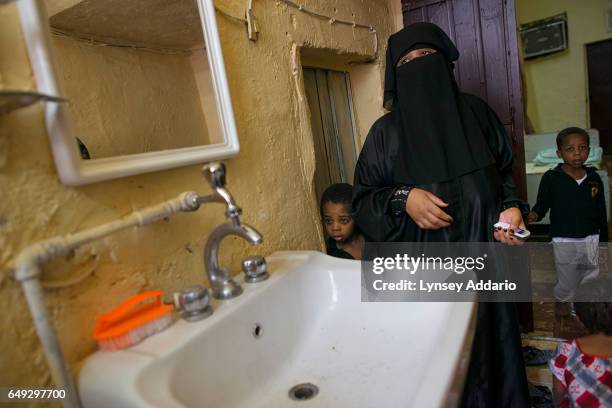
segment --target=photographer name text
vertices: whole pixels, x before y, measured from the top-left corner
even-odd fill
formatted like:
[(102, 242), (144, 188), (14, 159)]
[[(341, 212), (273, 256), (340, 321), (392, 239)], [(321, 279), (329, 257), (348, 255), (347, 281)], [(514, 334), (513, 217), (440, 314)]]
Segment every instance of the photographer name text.
[(505, 280), (501, 282), (497, 282), (490, 280), (477, 280), (465, 282), (428, 282), (424, 280), (413, 281), (404, 279), (396, 282), (387, 282), (381, 279), (371, 282), (375, 291), (422, 291), (427, 293), (440, 292), (480, 292), (511, 291), (515, 291), (517, 287), (516, 283)]

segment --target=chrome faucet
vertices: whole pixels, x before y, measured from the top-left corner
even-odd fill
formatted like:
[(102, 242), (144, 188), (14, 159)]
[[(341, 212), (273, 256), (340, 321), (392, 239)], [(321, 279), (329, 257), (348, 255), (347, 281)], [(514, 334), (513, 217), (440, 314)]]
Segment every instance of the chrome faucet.
[(211, 195), (198, 197), (198, 204), (201, 204), (211, 202), (225, 203), (227, 206), (226, 217), (231, 218), (238, 217), (241, 213), (241, 208), (236, 205), (229, 191), (225, 188), (226, 180), (225, 176), (226, 172), (225, 165), (219, 162), (213, 162), (208, 164), (207, 164), (202, 168), (202, 172), (208, 179), (210, 185), (216, 191)]
[(214, 195), (201, 197), (197, 200), (201, 203), (210, 202), (221, 202), (227, 205), (226, 215), (228, 221), (216, 227), (209, 236), (204, 249), (204, 264), (211, 286), (213, 298), (222, 299), (234, 298), (242, 293), (242, 289), (238, 283), (232, 280), (227, 269), (219, 266), (218, 257), (219, 248), (222, 240), (229, 235), (233, 235), (241, 237), (253, 245), (259, 245), (263, 240), (261, 234), (253, 228), (245, 224), (242, 224), (240, 220), (241, 208), (236, 205), (230, 193), (225, 187), (225, 165), (221, 163), (210, 163), (203, 167), (202, 172), (208, 179), (211, 186), (215, 191)]

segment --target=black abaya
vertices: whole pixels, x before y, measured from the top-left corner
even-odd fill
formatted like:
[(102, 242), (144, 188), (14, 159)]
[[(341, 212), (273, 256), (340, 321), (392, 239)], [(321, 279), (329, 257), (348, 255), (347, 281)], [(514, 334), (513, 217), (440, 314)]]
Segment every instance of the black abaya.
[[(394, 162), (398, 159), (401, 137), (405, 137), (398, 123), (396, 109), (382, 117), (372, 126), (359, 157), (355, 173), (353, 199), (353, 218), (369, 242), (493, 242), (493, 224), (497, 222), (502, 205), (519, 201), (512, 176), (512, 149), (508, 142), (503, 125), (485, 102), (475, 96), (460, 94), (462, 101), (472, 112), (478, 123), (495, 163), (445, 181), (414, 185), (419, 188), (429, 191), (450, 204), (443, 210), (453, 217), (452, 226), (437, 230), (421, 230), (406, 212), (394, 216), (389, 204), (398, 185), (394, 173)], [(478, 309), (477, 325), (463, 398), (463, 407), (514, 407), (521, 408), (530, 406), (518, 326), (513, 305), (505, 303), (480, 303)], [(410, 152), (403, 152), (403, 157), (410, 157)]]
[(495, 159), (496, 163), (447, 181), (413, 185), (431, 192), (450, 204), (450, 208), (443, 209), (454, 218), (453, 226), (438, 230), (421, 230), (406, 213), (392, 217), (389, 205), (398, 184), (394, 175), (394, 164), (399, 158), (401, 132), (395, 117), (398, 111), (392, 111), (377, 120), (370, 130), (361, 152), (356, 166), (353, 194), (353, 217), (369, 241), (382, 242), (451, 241), (466, 242), (493, 242), (493, 224), (497, 221), (502, 205), (519, 202), (512, 174), (513, 153), (506, 136), (505, 129), (495, 114), (484, 101), (477, 97), (467, 94), (461, 94), (462, 99), (472, 111), (481, 127), (488, 147)]

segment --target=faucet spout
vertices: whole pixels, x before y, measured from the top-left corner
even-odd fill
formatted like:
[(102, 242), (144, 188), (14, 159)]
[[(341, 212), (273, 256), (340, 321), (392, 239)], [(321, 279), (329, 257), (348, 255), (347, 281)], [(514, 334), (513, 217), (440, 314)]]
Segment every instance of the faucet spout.
[(211, 233), (204, 248), (204, 259), (205, 267), (211, 286), (213, 297), (220, 299), (228, 299), (240, 295), (242, 290), (238, 283), (231, 279), (228, 270), (219, 266), (218, 257), (219, 248), (222, 240), (229, 235), (233, 235), (241, 237), (251, 244), (256, 245), (262, 243), (263, 239), (262, 235), (255, 229), (245, 224), (240, 223), (238, 216), (216, 227)]
[(202, 169), (203, 174), (207, 177), (210, 185), (216, 192), (210, 197), (201, 197), (202, 202), (217, 202), (226, 203), (227, 207), (226, 216), (233, 219), (239, 217), (242, 211), (240, 207), (236, 205), (232, 196), (226, 188), (226, 168), (224, 164), (219, 162), (213, 162), (205, 165)]

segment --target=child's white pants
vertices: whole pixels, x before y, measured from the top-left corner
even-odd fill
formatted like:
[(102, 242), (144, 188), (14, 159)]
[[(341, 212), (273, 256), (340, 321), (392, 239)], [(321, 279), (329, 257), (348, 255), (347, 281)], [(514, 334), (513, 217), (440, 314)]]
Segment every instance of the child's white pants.
[(553, 246), (556, 270), (557, 274), (557, 283), (554, 289), (554, 296), (557, 301), (564, 302), (568, 302), (572, 301), (579, 285), (596, 278), (599, 274), (599, 234), (594, 234), (581, 239), (558, 237), (553, 237)]

